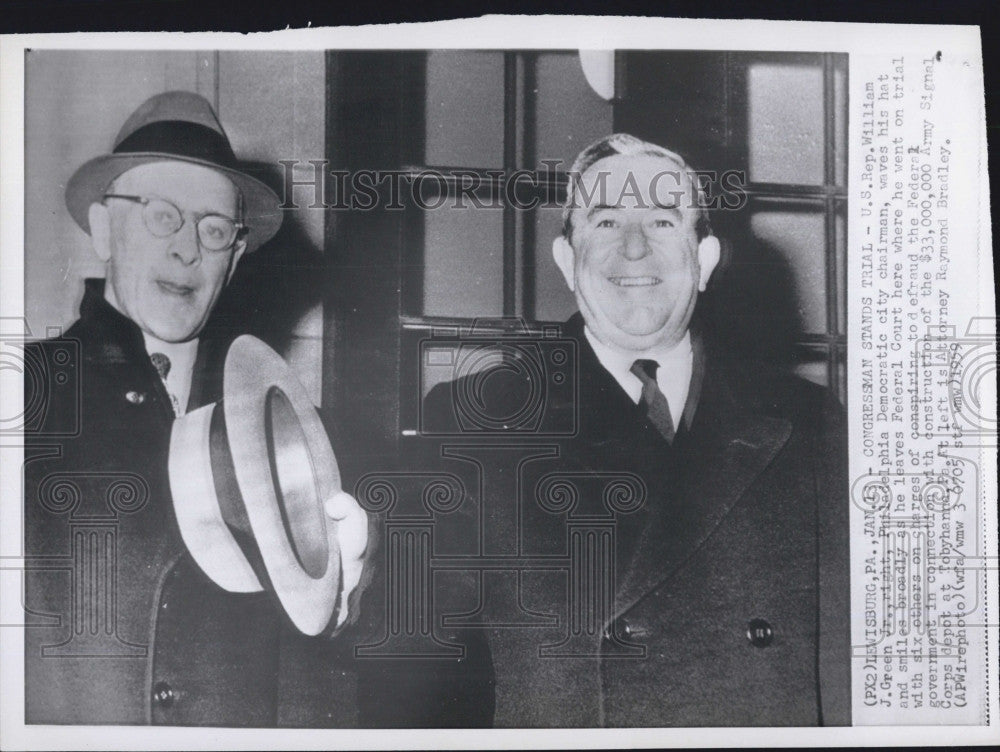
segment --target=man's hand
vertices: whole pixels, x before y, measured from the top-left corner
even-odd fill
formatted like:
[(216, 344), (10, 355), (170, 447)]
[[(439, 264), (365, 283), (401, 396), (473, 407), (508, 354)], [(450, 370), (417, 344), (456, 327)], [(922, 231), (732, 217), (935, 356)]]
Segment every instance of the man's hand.
[(353, 497), (345, 492), (339, 491), (325, 502), (325, 513), (337, 523), (337, 537), (340, 548), (342, 574), (341, 605), (337, 618), (337, 628), (344, 623), (348, 615), (348, 598), (359, 583), (363, 568), (364, 556), (368, 543), (368, 516)]

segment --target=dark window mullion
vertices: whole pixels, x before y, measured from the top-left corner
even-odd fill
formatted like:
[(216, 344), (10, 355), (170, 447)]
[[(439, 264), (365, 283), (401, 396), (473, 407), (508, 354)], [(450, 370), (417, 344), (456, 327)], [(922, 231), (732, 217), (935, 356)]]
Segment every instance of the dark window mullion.
[(735, 64), (732, 52), (725, 52), (723, 57), (724, 83), (724, 102), (725, 122), (724, 153), (732, 156), (734, 141), (733, 104), (734, 100), (732, 89), (734, 76), (733, 71)]
[[(517, 52), (504, 52), (504, 123), (503, 168), (506, 174), (512, 174), (517, 168), (517, 116), (518, 112), (517, 81)], [(516, 234), (516, 216), (514, 207), (504, 204), (502, 236), (503, 252), (503, 284), (502, 309), (505, 316), (514, 316), (516, 312), (516, 299), (517, 287), (516, 283), (517, 261)]]
[[(826, 269), (826, 299), (827, 331), (830, 335), (839, 331), (838, 315), (838, 301), (836, 212), (835, 197), (828, 192), (824, 202)], [(836, 107), (834, 59), (832, 54), (826, 52), (823, 57), (824, 183), (827, 189), (836, 186), (835, 112)], [(833, 390), (837, 388), (837, 361), (835, 349), (831, 347), (828, 351), (828, 384)]]
[(401, 316), (423, 313), (426, 305), (424, 285), (425, 281), (425, 246), (426, 240), (425, 213), (410, 202), (406, 201), (401, 223), (403, 229), (400, 248), (404, 255), (400, 260), (401, 277), (400, 284), (400, 304)]
[[(488, 189), (500, 196), (505, 189), (505, 181), (514, 174), (502, 168), (493, 168), (466, 166), (421, 165), (405, 164), (401, 169), (406, 180), (414, 184), (425, 183), (431, 186), (444, 186), (448, 192), (458, 190), (459, 182), (456, 176), (462, 173), (475, 176), (480, 183), (472, 192), (478, 196)], [(560, 204), (565, 200), (568, 172), (560, 170), (537, 169), (537, 164), (530, 175), (516, 175), (516, 183), (518, 191), (531, 190), (545, 202), (555, 202)], [(822, 195), (822, 188), (813, 188), (812, 192)]]
[(840, 344), (845, 342), (845, 338), (843, 335), (833, 334), (811, 333), (800, 333), (796, 339), (796, 344), (803, 345), (827, 345)]
[(792, 184), (757, 182), (748, 182), (742, 186), (742, 190), (748, 195), (754, 196), (795, 199), (812, 199), (818, 201), (823, 201), (830, 199), (846, 198), (846, 191), (835, 186), (824, 185)]
[[(522, 121), (523, 127), (522, 164), (525, 169), (535, 169), (537, 157), (537, 76), (538, 54), (534, 52), (523, 52), (522, 59), (524, 67), (522, 107), (523, 114)], [(526, 320), (533, 320), (535, 316), (536, 260), (535, 250), (537, 208), (522, 212), (521, 252), (521, 313)]]
[(400, 318), (401, 328), (406, 331), (416, 331), (431, 334), (435, 332), (453, 334), (471, 329), (474, 324), (478, 331), (517, 334), (540, 335), (560, 328), (565, 323), (560, 321), (523, 321), (517, 317), (478, 317), (474, 318), (443, 316), (404, 316)]

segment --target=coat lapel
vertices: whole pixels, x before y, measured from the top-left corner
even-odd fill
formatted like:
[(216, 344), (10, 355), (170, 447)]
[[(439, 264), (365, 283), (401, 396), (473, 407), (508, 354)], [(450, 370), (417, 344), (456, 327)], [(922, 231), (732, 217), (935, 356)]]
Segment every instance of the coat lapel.
[(567, 460), (579, 462), (587, 468), (595, 470), (624, 470), (634, 463), (637, 455), (645, 454), (644, 449), (659, 436), (654, 427), (643, 418), (640, 408), (634, 403), (616, 380), (601, 364), (585, 336), (582, 315), (576, 314), (565, 325), (566, 334), (578, 343), (579, 392), (577, 398), (578, 434), (566, 452)]
[(683, 423), (684, 429), (670, 448), (612, 376), (603, 368), (583, 334), (583, 319), (578, 313), (565, 324), (564, 334), (577, 340), (579, 347), (579, 433), (563, 447), (564, 458), (579, 471), (607, 472), (622, 471), (638, 475), (648, 488), (644, 509), (617, 519), (618, 582), (612, 619), (619, 615), (668, 578), (703, 544), (758, 476), (767, 468), (791, 435), (790, 422), (767, 415), (741, 397), (727, 366), (707, 352), (697, 331), (693, 342), (696, 361)]
[(168, 426), (173, 420), (173, 409), (165, 387), (152, 364), (146, 351), (141, 331), (135, 323), (113, 308), (104, 298), (104, 279), (87, 279), (80, 309), (80, 318), (66, 334), (79, 340), (87, 368), (86, 378), (101, 376), (114, 386), (123, 401), (131, 391), (144, 396), (143, 413), (145, 419), (153, 419)]
[(617, 592), (613, 617), (620, 615), (658, 585), (668, 579), (707, 539), (758, 476), (765, 470), (787, 441), (791, 432), (791, 424), (785, 420), (764, 415), (747, 408), (734, 398), (720, 369), (710, 361), (705, 363), (701, 391), (696, 413), (687, 434), (674, 444), (672, 461), (649, 466), (640, 473), (649, 486), (649, 514)]
[[(171, 400), (164, 384), (150, 362), (141, 331), (137, 325), (110, 306), (103, 297), (104, 279), (87, 279), (81, 309), (81, 317), (71, 331), (82, 341), (85, 358), (102, 373), (106, 373), (112, 382), (121, 386), (122, 394), (130, 390), (140, 391), (148, 395), (156, 409), (149, 412), (168, 427), (175, 418)], [(215, 338), (203, 331), (199, 341), (188, 404), (188, 412), (221, 398), (223, 359), (228, 348), (216, 343)]]

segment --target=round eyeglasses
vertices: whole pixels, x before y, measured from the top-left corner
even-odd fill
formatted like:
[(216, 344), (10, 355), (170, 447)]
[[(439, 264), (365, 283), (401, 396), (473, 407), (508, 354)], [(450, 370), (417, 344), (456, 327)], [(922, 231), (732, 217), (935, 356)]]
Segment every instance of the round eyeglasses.
[[(155, 237), (164, 238), (176, 234), (183, 227), (185, 220), (183, 213), (176, 205), (164, 199), (122, 194), (104, 194), (103, 199), (118, 199), (140, 204), (142, 208), (142, 217), (147, 230)], [(207, 251), (227, 251), (247, 230), (246, 226), (224, 215), (212, 213), (194, 215), (198, 239), (202, 248)]]

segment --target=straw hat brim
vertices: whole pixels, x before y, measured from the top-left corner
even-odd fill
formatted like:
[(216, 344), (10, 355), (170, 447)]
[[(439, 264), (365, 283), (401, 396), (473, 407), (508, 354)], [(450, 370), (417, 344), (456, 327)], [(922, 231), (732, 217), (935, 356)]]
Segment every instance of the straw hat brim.
[(263, 182), (243, 172), (222, 166), (214, 162), (162, 152), (136, 152), (100, 156), (87, 162), (76, 171), (67, 184), (65, 195), (67, 208), (78, 225), (89, 234), (89, 208), (92, 203), (101, 202), (111, 182), (128, 170), (144, 164), (165, 161), (177, 161), (204, 166), (224, 175), (230, 179), (241, 193), (244, 205), (244, 222), (249, 228), (247, 239), (247, 252), (253, 252), (276, 234), (282, 223), (283, 217), (278, 196)]
[(305, 635), (318, 635), (328, 627), (336, 607), (342, 577), (337, 522), (326, 515), (323, 503), (342, 489), (339, 467), (323, 425), (305, 390), (285, 361), (262, 341), (245, 334), (234, 341), (225, 359), (222, 400), (178, 417), (172, 430), (168, 464), (174, 511), (182, 538), (199, 567), (217, 584), (231, 592), (256, 592), (266, 588), (273, 593), (294, 625)]

